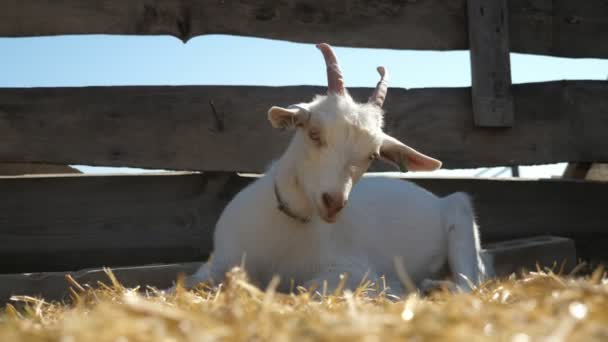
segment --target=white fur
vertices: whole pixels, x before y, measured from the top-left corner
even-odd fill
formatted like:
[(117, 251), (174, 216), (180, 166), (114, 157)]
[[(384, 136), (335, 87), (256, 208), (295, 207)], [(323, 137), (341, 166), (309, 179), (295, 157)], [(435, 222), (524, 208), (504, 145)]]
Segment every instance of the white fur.
[[(467, 290), (483, 278), (484, 268), (479, 255), (480, 246), (471, 203), (466, 194), (458, 193), (441, 198), (407, 181), (378, 177), (360, 177), (369, 165), (368, 156), (382, 149), (388, 138), (382, 131), (382, 109), (368, 104), (357, 104), (347, 95), (318, 97), (310, 103), (300, 105), (307, 110), (296, 110), (292, 119), (301, 123), (284, 155), (272, 165), (265, 175), (241, 191), (225, 208), (216, 226), (213, 258), (185, 282), (188, 287), (203, 281), (222, 281), (225, 273), (242, 262), (251, 280), (260, 286), (266, 286), (275, 274), (281, 277), (280, 290), (289, 291), (291, 281), (306, 286), (327, 281), (330, 289), (337, 287), (340, 273), (348, 273), (347, 289), (356, 287), (364, 276), (375, 282), (383, 275), (393, 294), (402, 294), (404, 289), (395, 266), (395, 259), (401, 260), (407, 273), (418, 287), (442, 278), (446, 269), (453, 274), (452, 280), (461, 288)], [(336, 217), (328, 217), (321, 200), (322, 192), (339, 193), (349, 201)], [(283, 199), (296, 214), (311, 218), (308, 223), (299, 222), (278, 210), (274, 189), (275, 181)], [(321, 128), (324, 144), (321, 148), (310, 141), (308, 134), (311, 127)]]

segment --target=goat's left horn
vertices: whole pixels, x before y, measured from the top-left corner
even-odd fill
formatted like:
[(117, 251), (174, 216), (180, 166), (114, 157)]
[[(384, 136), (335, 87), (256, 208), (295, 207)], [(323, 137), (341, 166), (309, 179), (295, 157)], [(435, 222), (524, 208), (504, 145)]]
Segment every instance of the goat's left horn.
[(376, 104), (378, 107), (382, 107), (386, 97), (388, 85), (387, 80), (388, 82), (388, 73), (383, 66), (378, 66), (377, 70), (381, 77), (372, 95), (369, 99), (368, 102)]
[(326, 63), (328, 83), (328, 93), (333, 93), (339, 95), (343, 95), (345, 92), (344, 80), (335, 53), (329, 45), (325, 43), (315, 45), (322, 53)]

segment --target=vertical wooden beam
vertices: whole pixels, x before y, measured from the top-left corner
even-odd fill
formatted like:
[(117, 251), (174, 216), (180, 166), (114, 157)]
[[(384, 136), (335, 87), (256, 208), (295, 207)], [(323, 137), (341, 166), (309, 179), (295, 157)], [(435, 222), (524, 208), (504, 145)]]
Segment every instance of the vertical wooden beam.
[(512, 166), (511, 169), (512, 177), (518, 177), (520, 176), (519, 167), (520, 166)]
[(509, 33), (507, 0), (495, 0), (491, 1), (479, 0), (468, 0), (468, 23), (472, 81), (472, 103), (475, 125), (483, 127), (511, 127), (514, 121), (511, 82), (509, 47)]

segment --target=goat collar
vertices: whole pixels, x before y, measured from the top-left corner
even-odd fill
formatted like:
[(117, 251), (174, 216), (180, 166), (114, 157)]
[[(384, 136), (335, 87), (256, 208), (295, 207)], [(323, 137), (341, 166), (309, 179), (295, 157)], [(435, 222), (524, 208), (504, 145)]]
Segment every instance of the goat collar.
[(300, 216), (294, 212), (282, 198), (279, 192), (278, 186), (277, 185), (275, 180), (274, 185), (274, 189), (275, 197), (277, 202), (277, 206), (278, 210), (285, 214), (287, 216), (301, 223), (307, 223), (310, 221), (310, 217), (304, 217)]

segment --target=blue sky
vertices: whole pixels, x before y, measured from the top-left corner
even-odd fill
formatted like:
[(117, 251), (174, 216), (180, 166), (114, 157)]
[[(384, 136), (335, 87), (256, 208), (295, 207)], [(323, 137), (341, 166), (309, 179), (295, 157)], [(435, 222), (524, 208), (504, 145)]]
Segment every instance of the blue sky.
[[(194, 38), (185, 44), (175, 38), (166, 36), (145, 37), (94, 35), (33, 38), (0, 38), (0, 87), (73, 86), (106, 85), (266, 85), (273, 86), (302, 84), (313, 85), (326, 84), (322, 58), (313, 45), (244, 37), (213, 35)], [(451, 87), (470, 86), (469, 51), (440, 52), (424, 51), (348, 48), (337, 47), (336, 51), (344, 73), (347, 86), (374, 86), (377, 81), (376, 65), (385, 65), (391, 73), (390, 82), (391, 87)], [(608, 76), (608, 60), (556, 58), (530, 55), (511, 54), (513, 83), (568, 79), (585, 79), (606, 80)]]

